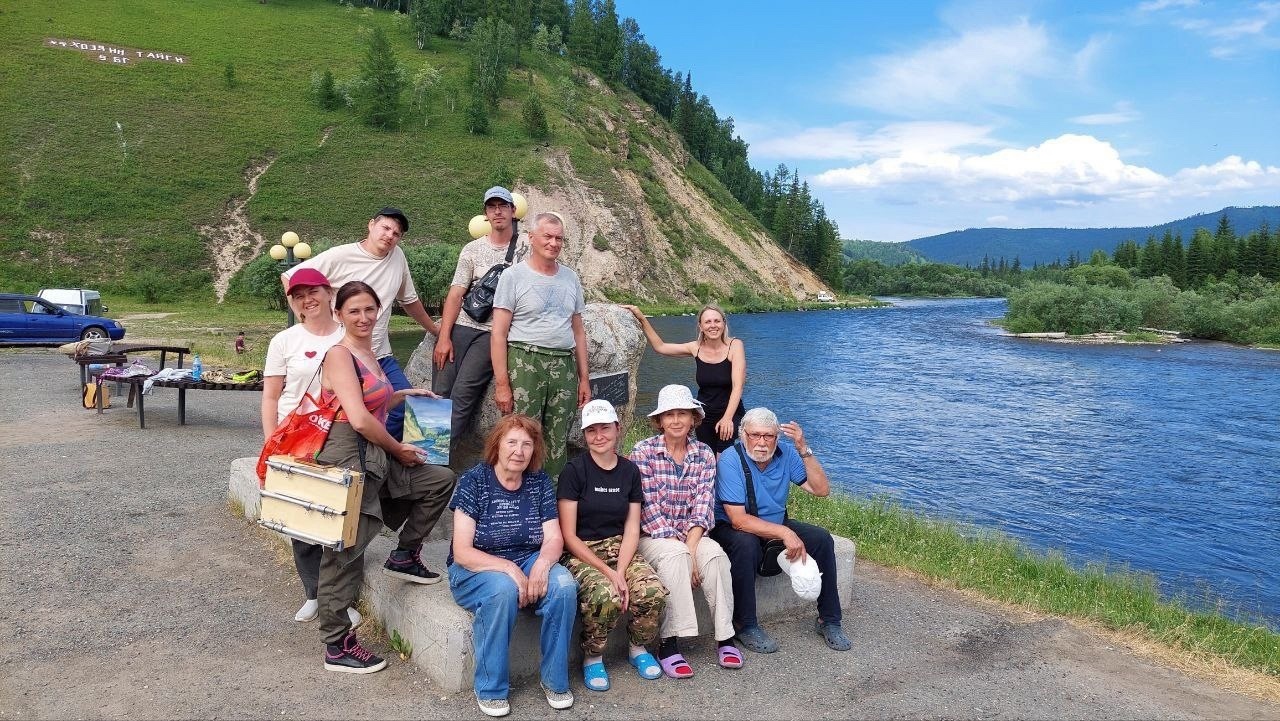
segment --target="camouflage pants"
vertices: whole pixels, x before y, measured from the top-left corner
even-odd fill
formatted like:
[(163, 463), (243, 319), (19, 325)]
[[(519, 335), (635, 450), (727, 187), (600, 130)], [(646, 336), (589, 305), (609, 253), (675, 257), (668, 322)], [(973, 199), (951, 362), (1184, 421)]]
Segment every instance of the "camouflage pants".
[[(581, 646), (586, 656), (601, 655), (605, 649), (608, 635), (616, 625), (622, 612), (620, 597), (608, 578), (597, 569), (566, 552), (561, 561), (579, 584), (579, 611), (583, 625)], [(624, 577), (629, 589), (629, 610), (631, 617), (628, 626), (628, 636), (631, 644), (641, 646), (651, 643), (656, 639), (659, 627), (659, 621), (666, 604), (667, 591), (648, 562), (637, 552), (625, 570)], [(621, 535), (605, 539), (583, 542), (606, 564), (615, 570), (621, 545)]]
[(555, 480), (567, 461), (566, 447), (569, 429), (577, 410), (577, 369), (572, 351), (542, 348), (523, 343), (512, 342), (508, 349), (508, 370), (514, 398), (514, 412), (531, 417), (542, 425), (546, 448), (544, 469)]

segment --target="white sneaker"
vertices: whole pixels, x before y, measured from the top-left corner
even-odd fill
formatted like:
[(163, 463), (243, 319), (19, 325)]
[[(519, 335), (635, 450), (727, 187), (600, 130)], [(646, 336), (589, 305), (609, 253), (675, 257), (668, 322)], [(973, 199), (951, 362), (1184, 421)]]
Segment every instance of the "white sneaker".
[(571, 690), (562, 693), (553, 691), (543, 684), (542, 689), (551, 708), (561, 710), (571, 708), (574, 702), (574, 697)]
[(363, 616), (353, 607), (349, 607), (347, 610), (348, 615), (351, 622), (351, 627), (353, 630), (359, 627), (363, 622)]
[(315, 599), (309, 599), (299, 608), (294, 617), (295, 622), (309, 622), (315, 620), (318, 615), (318, 601)]
[(502, 717), (508, 715), (510, 711), (509, 703), (507, 699), (495, 699), (491, 700), (479, 699), (477, 696), (477, 703), (480, 711), (486, 715), (492, 717)]

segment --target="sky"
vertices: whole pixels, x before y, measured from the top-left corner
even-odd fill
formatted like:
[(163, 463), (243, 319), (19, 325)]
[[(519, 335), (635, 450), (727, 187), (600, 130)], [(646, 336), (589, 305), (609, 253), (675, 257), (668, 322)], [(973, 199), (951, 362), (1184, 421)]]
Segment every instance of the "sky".
[(931, 2), (910, 0), (617, 0), (619, 17), (633, 17), (668, 69), (692, 73), (694, 89), (708, 97), (721, 118), (732, 117), (757, 170), (773, 170), (781, 163), (798, 170), (846, 237), (893, 242), (974, 227), (1119, 227), (1152, 225), (1230, 206), (1280, 205), (1280, 0), (1224, 2), (1213, 0), (1052, 0)]

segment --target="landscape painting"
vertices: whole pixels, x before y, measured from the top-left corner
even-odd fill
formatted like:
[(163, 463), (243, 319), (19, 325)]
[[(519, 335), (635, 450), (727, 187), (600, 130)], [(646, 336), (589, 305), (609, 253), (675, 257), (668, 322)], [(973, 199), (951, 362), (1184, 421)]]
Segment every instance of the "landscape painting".
[(448, 465), (450, 457), (450, 427), (452, 411), (452, 400), (423, 396), (408, 396), (405, 401), (406, 406), (403, 436), (403, 441), (416, 446), (426, 453), (425, 463), (437, 465)]

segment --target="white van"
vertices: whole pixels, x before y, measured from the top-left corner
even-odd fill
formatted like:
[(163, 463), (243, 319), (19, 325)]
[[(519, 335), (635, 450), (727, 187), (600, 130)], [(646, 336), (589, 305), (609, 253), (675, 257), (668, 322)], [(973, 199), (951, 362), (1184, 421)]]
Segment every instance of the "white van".
[(819, 302), (830, 303), (836, 302), (836, 297), (832, 294), (826, 291), (819, 291), (816, 296), (816, 300)]
[(83, 315), (103, 316), (108, 310), (107, 306), (102, 304), (100, 293), (96, 290), (80, 289), (40, 289), (38, 296), (55, 304), (72, 313)]

